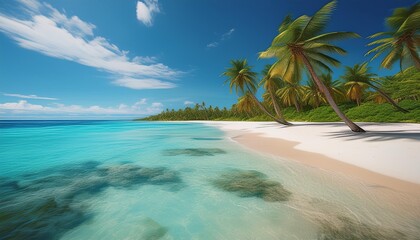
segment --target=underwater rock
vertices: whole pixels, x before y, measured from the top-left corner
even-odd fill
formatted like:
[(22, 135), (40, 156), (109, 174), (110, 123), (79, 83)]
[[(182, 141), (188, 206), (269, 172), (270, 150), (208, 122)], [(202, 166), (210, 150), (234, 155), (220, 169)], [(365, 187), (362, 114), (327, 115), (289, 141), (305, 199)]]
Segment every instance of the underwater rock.
[(106, 177), (110, 183), (111, 186), (120, 187), (129, 187), (134, 185), (145, 184), (153, 184), (157, 185), (164, 184), (181, 183), (182, 181), (177, 172), (169, 170), (166, 168), (161, 167), (155, 168), (150, 168), (142, 167), (130, 164), (126, 164), (122, 165), (111, 166), (101, 169), (102, 175)]
[[(183, 185), (179, 173), (163, 167), (149, 168), (131, 164), (119, 164), (108, 166), (100, 166), (95, 161), (71, 166), (66, 165), (67, 170), (60, 166), (55, 170), (42, 171), (45, 175), (38, 174), (25, 174), (20, 181), (9, 179), (1, 178), (0, 189), (0, 239), (57, 239), (71, 229), (81, 224), (88, 219), (89, 213), (83, 205), (83, 200), (100, 193), (109, 187), (130, 188), (145, 185), (169, 185), (172, 191), (179, 190)], [(149, 232), (146, 239), (155, 239), (166, 234), (165, 227), (154, 227), (155, 231)]]
[(168, 149), (164, 151), (164, 155), (169, 156), (185, 155), (192, 156), (212, 156), (220, 154), (224, 154), (227, 152), (223, 150), (218, 148), (185, 148), (183, 149)]
[(213, 180), (213, 184), (218, 188), (228, 192), (232, 192), (236, 193), (239, 197), (257, 197), (269, 202), (276, 202), (287, 201), (292, 193), (283, 187), (281, 183), (274, 181), (268, 180), (265, 174), (257, 171), (252, 170), (248, 171), (236, 170), (230, 172), (222, 174), (219, 179)]
[(79, 225), (87, 219), (87, 215), (85, 215), (81, 209), (72, 208), (68, 202), (59, 203), (53, 198), (45, 199), (39, 199), (12, 205), (0, 208), (0, 239), (58, 239), (66, 231)]
[(338, 221), (331, 222), (327, 221), (321, 221), (321, 230), (318, 236), (317, 240), (356, 240), (360, 239), (367, 240), (402, 240), (407, 239), (406, 235), (398, 231), (369, 225), (364, 223), (358, 223), (346, 217), (338, 217)]
[(168, 231), (167, 228), (161, 225), (157, 222), (154, 220), (150, 218), (148, 218), (144, 220), (142, 225), (146, 228), (145, 229), (141, 235), (141, 239), (148, 240), (156, 240), (160, 239), (166, 235)]

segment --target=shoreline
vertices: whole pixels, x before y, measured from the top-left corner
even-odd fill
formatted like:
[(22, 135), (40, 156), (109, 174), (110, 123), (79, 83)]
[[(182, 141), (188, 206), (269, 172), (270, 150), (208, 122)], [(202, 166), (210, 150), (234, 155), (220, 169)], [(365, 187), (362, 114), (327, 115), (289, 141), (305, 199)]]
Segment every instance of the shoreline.
[[(359, 180), (368, 185), (391, 188), (395, 190), (413, 193), (420, 196), (420, 174), (416, 174), (420, 168), (420, 128), (420, 124), (360, 124), (368, 130), (374, 129), (363, 136), (358, 135), (346, 130), (344, 124), (330, 123), (297, 123), (292, 127), (283, 127), (277, 124), (268, 122), (230, 122), (196, 121), (220, 129), (233, 141), (248, 149), (252, 150), (264, 155), (269, 155), (286, 160), (298, 162), (307, 166), (336, 173)], [(397, 134), (392, 138), (386, 138), (375, 141), (371, 139), (373, 134), (378, 133), (378, 127), (380, 132), (386, 135), (386, 129), (390, 128), (390, 133), (395, 133), (397, 127), (404, 134), (409, 134), (410, 139), (406, 139), (403, 134), (399, 139)], [(356, 138), (351, 140), (344, 138), (333, 138), (335, 142), (326, 144), (326, 140), (331, 140), (328, 133), (337, 132), (337, 130)], [(358, 153), (349, 155), (353, 150)], [(400, 153), (400, 158), (394, 158)], [(365, 156), (362, 160), (359, 156)]]

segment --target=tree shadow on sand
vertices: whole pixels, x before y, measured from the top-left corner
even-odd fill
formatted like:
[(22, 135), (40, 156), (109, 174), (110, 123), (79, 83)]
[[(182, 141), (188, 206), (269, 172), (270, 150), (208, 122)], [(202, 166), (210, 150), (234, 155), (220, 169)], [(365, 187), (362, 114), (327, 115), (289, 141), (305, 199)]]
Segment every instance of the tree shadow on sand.
[(348, 140), (358, 140), (363, 139), (363, 140), (375, 142), (380, 141), (387, 141), (400, 139), (415, 140), (420, 141), (420, 131), (414, 131), (398, 130), (394, 130), (392, 131), (368, 131), (364, 133), (356, 133), (348, 131), (342, 132), (333, 132), (325, 136), (332, 138), (340, 138)]

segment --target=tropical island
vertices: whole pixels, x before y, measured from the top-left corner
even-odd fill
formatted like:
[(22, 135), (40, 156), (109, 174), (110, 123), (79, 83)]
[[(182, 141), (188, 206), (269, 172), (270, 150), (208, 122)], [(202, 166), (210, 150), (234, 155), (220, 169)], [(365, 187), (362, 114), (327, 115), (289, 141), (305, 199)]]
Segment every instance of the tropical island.
[[(334, 0), (310, 17), (305, 15), (294, 19), (287, 15), (279, 27), (279, 32), (267, 50), (258, 53), (260, 58), (276, 58), (276, 63), (265, 66), (260, 75), (248, 65), (247, 60), (232, 60), (230, 65), (222, 75), (227, 77), (225, 84), (239, 96), (238, 101), (230, 109), (208, 106), (204, 102), (195, 104), (195, 106), (177, 110), (167, 109), (159, 114), (140, 119), (138, 120), (161, 121), (188, 120), (273, 121), (289, 126), (289, 121), (326, 122), (343, 121), (355, 132), (365, 131), (352, 122), (405, 122), (420, 123), (420, 61), (418, 51), (420, 46), (419, 25), (419, 3), (407, 8), (396, 8), (392, 15), (385, 20), (387, 27), (386, 32), (380, 32), (367, 37), (373, 41), (367, 45), (373, 48), (365, 54), (372, 55), (372, 60), (383, 56), (381, 67), (389, 69), (398, 65), (401, 71), (394, 75), (380, 77), (375, 74), (366, 62), (350, 66), (344, 66), (344, 73), (337, 79), (332, 79), (332, 68), (340, 67), (340, 63), (332, 54), (347, 54), (345, 50), (331, 43), (343, 39), (361, 37), (355, 32), (324, 32), (331, 13), (336, 5)], [(256, 97), (257, 91), (262, 89), (262, 101)]]

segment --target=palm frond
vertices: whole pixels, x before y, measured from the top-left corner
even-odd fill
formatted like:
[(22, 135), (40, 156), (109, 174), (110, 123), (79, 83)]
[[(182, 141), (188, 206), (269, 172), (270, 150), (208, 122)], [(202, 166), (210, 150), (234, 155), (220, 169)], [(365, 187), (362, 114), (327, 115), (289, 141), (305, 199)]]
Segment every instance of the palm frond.
[(304, 40), (310, 38), (319, 33), (326, 27), (326, 25), (330, 18), (330, 16), (335, 7), (337, 2), (334, 0), (324, 6), (312, 16), (305, 26), (300, 35), (298, 39), (298, 41), (300, 40)]
[(361, 36), (356, 33), (352, 32), (329, 32), (331, 33), (326, 33), (316, 36), (304, 41), (305, 43), (316, 42), (327, 42), (331, 41), (344, 39), (351, 38), (357, 38)]

